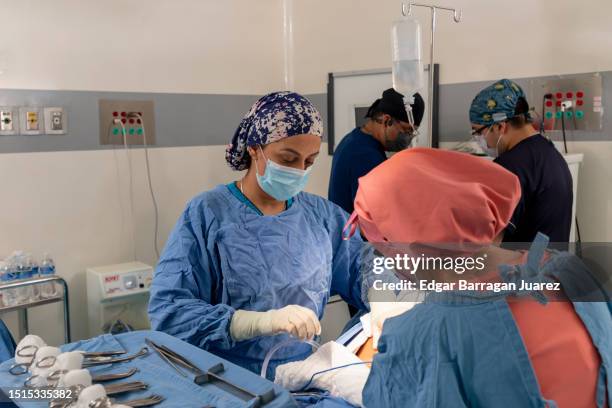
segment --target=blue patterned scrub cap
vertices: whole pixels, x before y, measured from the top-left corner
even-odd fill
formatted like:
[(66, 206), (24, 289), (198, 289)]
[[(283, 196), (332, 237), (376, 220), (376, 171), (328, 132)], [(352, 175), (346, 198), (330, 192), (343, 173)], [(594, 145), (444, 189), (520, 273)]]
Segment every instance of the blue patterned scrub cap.
[(469, 112), (470, 122), (473, 123), (487, 126), (509, 119), (523, 113), (529, 119), (530, 117), (528, 109), (524, 112), (517, 112), (516, 110), (518, 101), (522, 98), (526, 101), (525, 94), (520, 86), (508, 79), (503, 79), (498, 81), (479, 92), (473, 100)]
[(267, 94), (254, 103), (249, 111), (243, 118), (226, 150), (226, 160), (231, 168), (238, 171), (247, 169), (250, 164), (250, 157), (247, 151), (248, 146), (266, 145), (288, 137), (304, 134), (311, 134), (322, 137), (323, 133), (323, 127), (321, 115), (308, 99), (296, 93), (284, 91)]

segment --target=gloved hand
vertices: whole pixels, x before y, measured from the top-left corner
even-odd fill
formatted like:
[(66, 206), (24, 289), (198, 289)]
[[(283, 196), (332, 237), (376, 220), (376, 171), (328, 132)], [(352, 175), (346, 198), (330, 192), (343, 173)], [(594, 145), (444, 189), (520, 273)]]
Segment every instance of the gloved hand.
[(235, 341), (240, 341), (250, 339), (259, 336), (269, 336), (284, 332), (291, 334), (301, 339), (311, 339), (316, 335), (320, 335), (321, 331), (320, 323), (317, 317), (313, 311), (307, 308), (297, 305), (289, 305), (280, 309), (275, 309), (264, 312), (239, 310), (235, 311), (230, 324), (230, 334)]

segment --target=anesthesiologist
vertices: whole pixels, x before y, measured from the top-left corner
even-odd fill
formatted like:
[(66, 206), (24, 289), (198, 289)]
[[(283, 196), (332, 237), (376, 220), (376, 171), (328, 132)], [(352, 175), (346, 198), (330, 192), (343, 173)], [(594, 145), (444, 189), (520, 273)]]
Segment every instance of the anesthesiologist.
[[(458, 274), (454, 272), (418, 271), (419, 279), (441, 278), (451, 281), (476, 278), (475, 282), (525, 282), (545, 284), (559, 283), (563, 291), (553, 294), (546, 292), (486, 291), (430, 293), (410, 311), (386, 320), (363, 396), (364, 405), (368, 407), (554, 407), (602, 407), (612, 395), (612, 308), (609, 297), (578, 258), (571, 254), (545, 251), (548, 240), (543, 234), (538, 234), (528, 253), (500, 248), (501, 237), (520, 199), (520, 185), (517, 176), (494, 163), (463, 153), (433, 149), (416, 148), (399, 153), (361, 179), (351, 220), (358, 223), (363, 234), (371, 242), (414, 245), (420, 253), (422, 248), (441, 248), (442, 253), (466, 256), (488, 255), (483, 271)], [(568, 298), (570, 293), (579, 298), (577, 303)]]
[(329, 200), (337, 204), (350, 214), (353, 210), (353, 203), (358, 186), (358, 179), (366, 174), (387, 159), (385, 151), (392, 152), (400, 151), (409, 147), (423, 118), (425, 106), (423, 99), (419, 93), (414, 94), (414, 101), (412, 107), (415, 129), (410, 125), (403, 95), (391, 88), (384, 91), (381, 98), (377, 99), (368, 110), (366, 115), (367, 121), (361, 128), (357, 127), (344, 137), (336, 149), (333, 156), (328, 195)]
[[(152, 284), (149, 314), (153, 329), (166, 332), (259, 374), (264, 357), (269, 350), (290, 337), (311, 338), (321, 333), (320, 323), (329, 295), (338, 294), (355, 308), (366, 309), (366, 294), (362, 292), (359, 264), (362, 241), (360, 237), (343, 242), (341, 229), (349, 216), (340, 207), (320, 197), (303, 192), (320, 147), (323, 128), (320, 114), (307, 99), (296, 93), (274, 92), (259, 99), (242, 120), (226, 151), (226, 160), (233, 170), (248, 170), (239, 180), (202, 193), (191, 200), (170, 236), (158, 264)], [(305, 343), (293, 343), (277, 351), (267, 373), (271, 379), (277, 365), (306, 358), (312, 350)]]
[(504, 242), (532, 242), (538, 232), (547, 235), (552, 242), (565, 243), (569, 241), (572, 219), (573, 190), (571, 174), (566, 161), (550, 140), (546, 139), (532, 126), (529, 111), (529, 106), (522, 89), (515, 83), (504, 78), (482, 90), (473, 100), (469, 113), (473, 134), (483, 149), (495, 158), (495, 162), (512, 172), (519, 178), (522, 194), (504, 237)]

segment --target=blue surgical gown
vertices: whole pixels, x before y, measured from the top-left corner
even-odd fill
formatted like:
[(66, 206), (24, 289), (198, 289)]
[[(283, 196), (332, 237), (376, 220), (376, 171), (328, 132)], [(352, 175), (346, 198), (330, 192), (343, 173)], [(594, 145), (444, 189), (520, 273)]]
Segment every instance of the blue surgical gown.
[(15, 349), (16, 345), (10, 332), (4, 323), (0, 318), (0, 362), (5, 361), (14, 357)]
[[(320, 197), (305, 193), (298, 194), (289, 208), (273, 216), (260, 215), (229, 190), (229, 186), (221, 185), (194, 198), (182, 214), (169, 238), (154, 275), (149, 306), (149, 316), (153, 329), (168, 333), (259, 374), (264, 356), (275, 345), (288, 339), (288, 334), (261, 337), (239, 342), (233, 340), (229, 332), (230, 322), (235, 310), (265, 311), (295, 304), (310, 308), (321, 319), (330, 294), (338, 294), (349, 303), (360, 309), (368, 308), (361, 280), (360, 260), (363, 243), (358, 234), (346, 242), (342, 238), (342, 228), (348, 216), (340, 207)], [(302, 343), (295, 343), (281, 349), (275, 354), (268, 375), (272, 375), (277, 365), (304, 358), (311, 352), (310, 347)]]
[[(553, 402), (544, 400), (520, 334), (505, 298), (494, 300), (471, 300), (459, 297), (430, 294), (434, 299), (416, 306), (410, 311), (386, 321), (369, 377), (363, 392), (363, 402), (366, 407), (473, 407), (528, 408), (554, 407)], [(588, 331), (601, 357), (600, 377), (597, 389), (598, 407), (602, 405), (606, 392), (612, 397), (612, 304), (605, 301), (574, 302), (574, 309)], [(548, 264), (556, 268), (552, 273), (562, 284), (567, 295), (590, 279), (582, 263), (568, 253)], [(600, 300), (610, 298), (603, 292)], [(589, 290), (579, 290), (585, 294)]]

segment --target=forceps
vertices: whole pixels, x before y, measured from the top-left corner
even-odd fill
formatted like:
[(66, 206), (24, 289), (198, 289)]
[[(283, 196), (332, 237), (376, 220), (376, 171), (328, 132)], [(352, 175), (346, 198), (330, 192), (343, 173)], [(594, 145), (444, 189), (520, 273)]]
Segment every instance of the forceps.
[(268, 403), (275, 398), (275, 390), (271, 388), (263, 394), (256, 394), (238, 385), (233, 383), (220, 375), (218, 374), (224, 371), (224, 367), (222, 363), (216, 364), (205, 372), (200, 369), (194, 364), (186, 358), (163, 345), (157, 344), (149, 339), (145, 339), (146, 343), (157, 351), (165, 361), (169, 363), (175, 370), (179, 371), (179, 368), (173, 363), (175, 363), (195, 373), (194, 383), (201, 385), (210, 382), (217, 381), (227, 385), (236, 390), (240, 394), (246, 395), (255, 400), (251, 406), (255, 408)]

